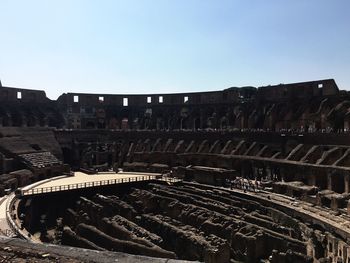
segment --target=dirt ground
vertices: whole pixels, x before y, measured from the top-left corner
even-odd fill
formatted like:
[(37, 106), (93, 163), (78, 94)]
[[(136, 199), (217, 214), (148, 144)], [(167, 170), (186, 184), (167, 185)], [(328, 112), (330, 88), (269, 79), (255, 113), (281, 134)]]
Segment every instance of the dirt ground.
[(0, 247), (0, 262), (18, 263), (22, 262), (31, 263), (38, 263), (57, 262), (64, 263), (69, 262), (71, 263), (86, 262), (79, 260), (68, 257), (60, 256), (56, 254), (50, 254), (46, 252), (42, 251), (36, 251), (31, 248), (18, 247), (10, 245), (8, 246)]

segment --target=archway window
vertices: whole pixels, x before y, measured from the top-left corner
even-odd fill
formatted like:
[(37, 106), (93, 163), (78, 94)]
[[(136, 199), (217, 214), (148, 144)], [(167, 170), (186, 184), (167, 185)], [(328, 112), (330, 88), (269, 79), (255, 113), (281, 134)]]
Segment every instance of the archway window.
[(128, 98), (123, 98), (123, 106), (126, 106), (124, 107), (128, 106)]

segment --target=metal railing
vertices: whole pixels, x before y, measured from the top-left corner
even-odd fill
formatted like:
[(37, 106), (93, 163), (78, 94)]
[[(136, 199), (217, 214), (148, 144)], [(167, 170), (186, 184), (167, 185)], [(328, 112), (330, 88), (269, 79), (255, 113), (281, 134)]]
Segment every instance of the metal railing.
[[(60, 191), (65, 191), (84, 188), (100, 186), (111, 185), (125, 183), (144, 181), (149, 181), (154, 180), (163, 181), (171, 183), (174, 183), (182, 181), (182, 179), (170, 177), (166, 177), (153, 175), (149, 175), (145, 176), (140, 176), (134, 177), (105, 180), (72, 184), (51, 187), (47, 187), (37, 188), (31, 189), (21, 190), (21, 195), (30, 195), (41, 194)], [(13, 193), (6, 199), (6, 220), (8, 225), (11, 229), (6, 229), (6, 236), (17, 236), (27, 240), (31, 239), (23, 233), (16, 224), (12, 217), (11, 212), (12, 208), (17, 200), (18, 194)]]
[(66, 191), (87, 188), (94, 187), (111, 185), (143, 181), (157, 180), (169, 182), (174, 183), (182, 180), (175, 178), (163, 177), (159, 177), (155, 175), (148, 175), (146, 176), (140, 176), (124, 178), (113, 179), (97, 181), (79, 183), (64, 185), (48, 187), (34, 188), (30, 189), (22, 190), (20, 194), (21, 196), (32, 195), (42, 194), (54, 192)]

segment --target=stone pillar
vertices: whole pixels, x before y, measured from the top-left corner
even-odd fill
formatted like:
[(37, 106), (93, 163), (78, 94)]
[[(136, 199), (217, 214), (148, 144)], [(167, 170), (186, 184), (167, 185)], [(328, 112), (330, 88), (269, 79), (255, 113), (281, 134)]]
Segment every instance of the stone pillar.
[(264, 171), (263, 169), (263, 174), (261, 176), (260, 181), (261, 179), (262, 178), (263, 178), (267, 177), (272, 178), (272, 171), (270, 167), (268, 165)]
[(206, 124), (206, 122), (205, 124), (207, 117), (206, 119), (206, 115), (203, 109), (201, 109), (200, 112), (200, 127), (198, 128), (203, 129)]
[(349, 193), (349, 174), (345, 174), (344, 177), (344, 193)]
[(113, 168), (114, 169), (117, 157), (117, 147), (115, 142), (114, 141), (111, 147), (112, 151), (112, 164), (111, 164)]
[(332, 190), (332, 175), (331, 174), (327, 174), (327, 188), (328, 190)]
[(347, 214), (350, 215), (350, 201), (348, 201), (347, 204)]
[(99, 154), (100, 156), (99, 149), (99, 145), (100, 144), (96, 143), (95, 148), (95, 154), (94, 152), (95, 156), (95, 165), (99, 165), (100, 164), (99, 160), (100, 158)]
[(1, 152), (0, 155), (0, 172), (1, 174), (4, 173), (4, 161), (5, 157)]
[(92, 168), (94, 155), (91, 151), (91, 156), (89, 151), (88, 165), (89, 169), (91, 166)]
[(290, 181), (288, 180), (288, 176), (286, 175), (285, 168), (283, 167), (279, 168), (281, 169), (273, 168), (272, 167), (272, 171), (271, 178), (276, 177), (280, 177), (282, 182)]

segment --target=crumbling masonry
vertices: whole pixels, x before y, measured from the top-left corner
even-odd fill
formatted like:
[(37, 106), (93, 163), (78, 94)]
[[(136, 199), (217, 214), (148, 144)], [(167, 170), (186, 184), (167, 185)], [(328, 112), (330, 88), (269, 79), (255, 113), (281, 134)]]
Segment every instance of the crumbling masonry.
[[(261, 87), (233, 87), (222, 91), (175, 94), (119, 95), (66, 93), (53, 102), (45, 96), (45, 92), (0, 86), (0, 194), (4, 195), (10, 191), (41, 180), (69, 173), (80, 169), (87, 172), (114, 170), (160, 173), (178, 177), (184, 181), (171, 185), (155, 182), (140, 184), (132, 184), (114, 189), (102, 189), (59, 196), (35, 197), (22, 200), (19, 209), (26, 215), (24, 227), (33, 234), (40, 231), (44, 241), (100, 250), (110, 250), (155, 257), (214, 262), (258, 262), (263, 259), (274, 262), (350, 262), (350, 247), (346, 230), (350, 224), (348, 213), (350, 209), (350, 93), (338, 89), (334, 79)], [(344, 227), (328, 225), (316, 220), (321, 213)], [(307, 211), (303, 215), (289, 203), (302, 204)], [(244, 187), (236, 182), (249, 182), (249, 187)], [(68, 201), (56, 203), (57, 198)], [(43, 231), (42, 221), (48, 231)]]

